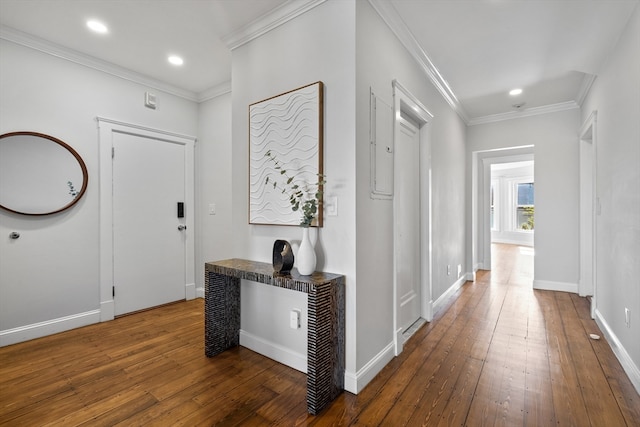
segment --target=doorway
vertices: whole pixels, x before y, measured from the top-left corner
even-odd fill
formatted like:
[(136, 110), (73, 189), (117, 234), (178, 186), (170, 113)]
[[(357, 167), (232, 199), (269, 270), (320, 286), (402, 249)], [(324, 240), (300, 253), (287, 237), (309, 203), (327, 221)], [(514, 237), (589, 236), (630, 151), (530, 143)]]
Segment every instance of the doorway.
[[(503, 243), (525, 244), (523, 246), (532, 246), (536, 243), (533, 234), (527, 230), (518, 230), (525, 221), (522, 213), (527, 209), (526, 203), (518, 205), (518, 184), (526, 184), (533, 183), (533, 176), (505, 178), (505, 186), (501, 189), (492, 178), (492, 169), (495, 164), (497, 170), (505, 167), (500, 165), (518, 164), (518, 163), (534, 165), (534, 146), (523, 146), (486, 151), (472, 152), (472, 224), (471, 265), (472, 271), (483, 270), (492, 270), (492, 243), (494, 236), (503, 238)], [(507, 213), (493, 212), (494, 217), (492, 219), (492, 209), (497, 209), (497, 203), (508, 203), (513, 206)], [(496, 228), (502, 227), (503, 234), (496, 234)], [(492, 182), (494, 192), (492, 197)], [(520, 218), (518, 215), (520, 207)]]
[(432, 308), (431, 269), (432, 264), (431, 243), (431, 187), (430, 144), (429, 140), (430, 124), (433, 117), (421, 103), (395, 80), (393, 84), (394, 96), (394, 193), (393, 199), (394, 231), (394, 346), (396, 356), (402, 352), (405, 339), (404, 332), (421, 319), (432, 321)]
[(533, 159), (514, 162), (498, 162), (493, 158), (490, 167), (491, 171), (490, 180), (489, 212), (491, 243), (491, 264), (492, 276), (507, 283), (516, 279), (512, 277), (518, 269), (518, 281), (524, 285), (533, 286), (534, 239), (535, 225), (535, 192), (534, 163)]
[(195, 298), (194, 261), (194, 138), (99, 118), (100, 144), (100, 195), (101, 199), (100, 232), (101, 260), (100, 265), (101, 321), (110, 320), (119, 315), (183, 299)]
[(489, 218), (492, 243), (503, 243), (528, 246), (533, 246), (534, 242), (535, 220), (535, 193), (534, 160), (500, 163), (492, 163), (489, 194)]

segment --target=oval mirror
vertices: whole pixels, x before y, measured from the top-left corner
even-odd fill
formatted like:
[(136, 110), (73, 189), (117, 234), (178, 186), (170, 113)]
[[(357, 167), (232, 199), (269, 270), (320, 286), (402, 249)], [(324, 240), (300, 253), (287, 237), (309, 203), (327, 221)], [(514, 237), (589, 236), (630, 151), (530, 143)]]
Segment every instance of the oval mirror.
[(76, 151), (63, 141), (46, 134), (26, 132), (13, 132), (0, 135), (0, 207), (11, 212), (28, 215), (45, 215), (57, 213), (69, 208), (79, 201), (86, 190), (88, 179), (87, 169), (85, 163)]

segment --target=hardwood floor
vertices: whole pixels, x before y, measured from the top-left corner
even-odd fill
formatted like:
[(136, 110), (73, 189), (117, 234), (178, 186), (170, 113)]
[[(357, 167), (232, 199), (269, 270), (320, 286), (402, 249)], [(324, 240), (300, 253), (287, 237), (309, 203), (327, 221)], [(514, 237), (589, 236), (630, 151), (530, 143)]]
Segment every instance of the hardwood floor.
[(479, 272), (476, 282), (466, 284), (431, 323), (423, 325), (405, 345), (404, 352), (392, 361), (358, 396), (344, 392), (319, 417), (306, 414), (306, 375), (240, 347), (208, 360), (203, 353), (203, 300), (175, 304), (48, 337), (0, 348), (0, 425), (29, 426), (51, 425), (60, 426), (89, 425), (93, 426), (300, 425), (435, 426), (476, 425), (537, 426), (565, 425), (584, 426), (640, 426), (640, 399), (605, 340), (589, 340), (589, 332), (602, 335), (590, 317), (587, 301), (573, 294), (532, 290), (532, 254), (515, 246), (496, 245), (493, 272)]

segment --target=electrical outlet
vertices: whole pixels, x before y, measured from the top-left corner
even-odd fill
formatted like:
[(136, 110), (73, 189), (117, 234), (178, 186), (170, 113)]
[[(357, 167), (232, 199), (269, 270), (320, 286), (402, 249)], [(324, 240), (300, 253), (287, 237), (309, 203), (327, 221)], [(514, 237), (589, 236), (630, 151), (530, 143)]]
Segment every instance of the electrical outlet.
[(462, 268), (461, 264), (458, 264), (457, 269), (457, 275), (458, 279), (460, 277), (462, 272)]
[(451, 265), (447, 265), (447, 275), (451, 275)]
[(630, 328), (630, 311), (629, 309), (625, 307), (625, 320), (627, 328)]
[(290, 311), (290, 328), (293, 329), (299, 329), (300, 327), (300, 314), (301, 314), (300, 310), (296, 309)]

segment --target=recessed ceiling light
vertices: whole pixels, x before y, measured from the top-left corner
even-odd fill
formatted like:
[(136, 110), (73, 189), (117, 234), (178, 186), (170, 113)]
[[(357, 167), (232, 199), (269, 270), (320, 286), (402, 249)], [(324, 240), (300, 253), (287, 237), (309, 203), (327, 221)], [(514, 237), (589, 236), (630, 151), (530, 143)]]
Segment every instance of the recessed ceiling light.
[(182, 58), (178, 56), (174, 55), (172, 55), (168, 57), (168, 61), (172, 64), (178, 66), (183, 65), (184, 62)]
[(508, 93), (512, 96), (520, 95), (522, 93), (522, 89), (518, 88), (514, 89), (513, 89)]
[(104, 34), (108, 33), (108, 29), (106, 25), (101, 22), (94, 20), (88, 20), (86, 24), (88, 28), (97, 33)]

